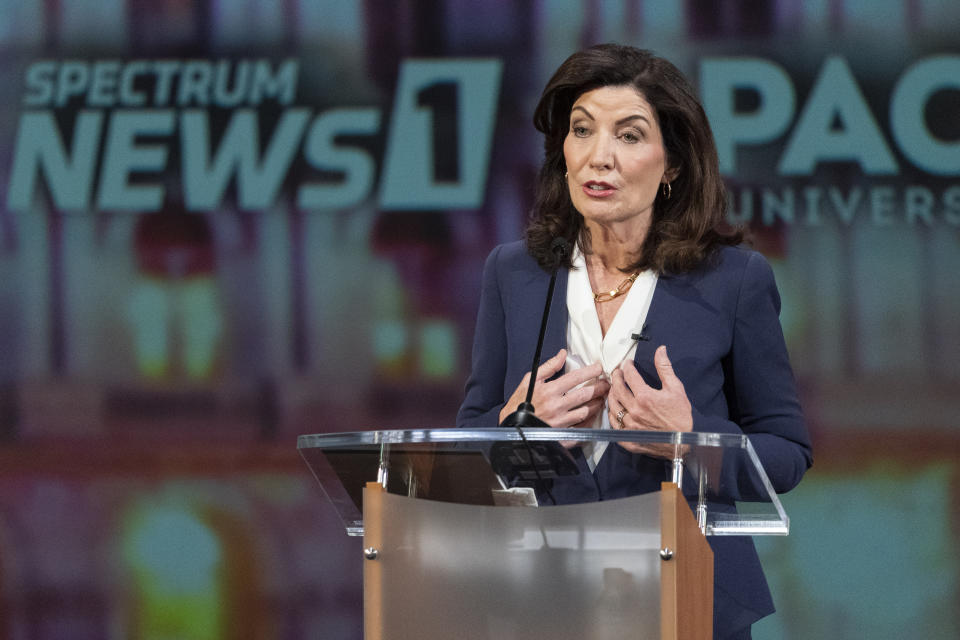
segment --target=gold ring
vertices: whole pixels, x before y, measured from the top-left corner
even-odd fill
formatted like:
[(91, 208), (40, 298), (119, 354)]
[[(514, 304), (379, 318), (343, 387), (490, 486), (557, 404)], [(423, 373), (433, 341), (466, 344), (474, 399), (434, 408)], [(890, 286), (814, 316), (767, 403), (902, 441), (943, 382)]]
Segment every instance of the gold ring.
[(621, 409), (617, 414), (617, 424), (618, 428), (622, 428), (623, 426), (623, 419), (626, 414), (627, 413), (625, 409)]

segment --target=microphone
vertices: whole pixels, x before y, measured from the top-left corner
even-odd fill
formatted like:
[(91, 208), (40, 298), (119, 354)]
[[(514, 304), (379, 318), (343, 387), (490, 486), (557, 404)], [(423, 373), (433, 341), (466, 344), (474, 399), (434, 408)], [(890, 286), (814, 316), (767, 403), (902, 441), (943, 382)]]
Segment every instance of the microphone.
[[(539, 365), (558, 269), (569, 251), (569, 242), (560, 236), (552, 241), (550, 249), (554, 259), (537, 344), (530, 371), (530, 379), (525, 401), (519, 404), (517, 410), (506, 417), (500, 425), (502, 427), (514, 427), (520, 436), (538, 485), (543, 488), (552, 503), (556, 506), (556, 501), (548, 486), (544, 483), (540, 467), (548, 468), (554, 477), (560, 475), (574, 475), (579, 472), (568, 452), (555, 442), (538, 443), (537, 452), (524, 435), (523, 428), (551, 428), (548, 424), (536, 416), (532, 400), (536, 379), (536, 371)], [(495, 445), (491, 455), (494, 460), (494, 466), (506, 474), (508, 466), (511, 475), (522, 477), (529, 476), (517, 454), (511, 447), (502, 448)]]
[(550, 250), (555, 256), (555, 263), (553, 268), (555, 272), (562, 261), (567, 255), (569, 252), (569, 243), (564, 237), (557, 237), (552, 240)]

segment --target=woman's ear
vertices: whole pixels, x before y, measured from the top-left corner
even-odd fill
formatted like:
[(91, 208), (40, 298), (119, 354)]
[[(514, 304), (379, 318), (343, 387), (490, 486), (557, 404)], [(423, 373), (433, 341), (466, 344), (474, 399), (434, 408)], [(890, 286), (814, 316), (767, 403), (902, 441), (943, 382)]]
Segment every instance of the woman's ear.
[(680, 173), (679, 167), (672, 166), (668, 166), (665, 171), (663, 177), (662, 182), (667, 183), (673, 182)]

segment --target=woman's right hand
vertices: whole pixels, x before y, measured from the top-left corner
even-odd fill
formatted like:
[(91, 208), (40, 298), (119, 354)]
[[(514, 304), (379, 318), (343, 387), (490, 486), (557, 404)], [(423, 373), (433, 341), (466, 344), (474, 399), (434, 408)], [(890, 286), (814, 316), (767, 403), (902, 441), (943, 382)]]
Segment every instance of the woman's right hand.
[[(603, 371), (600, 364), (596, 363), (570, 371), (553, 380), (547, 380), (563, 369), (567, 355), (566, 349), (562, 350), (539, 366), (536, 371), (536, 381), (532, 401), (537, 418), (554, 428), (573, 428), (590, 426), (597, 415), (603, 410), (606, 396), (610, 389), (610, 382), (601, 377)], [(525, 401), (530, 379), (528, 371), (500, 412), (499, 419), (501, 423)]]

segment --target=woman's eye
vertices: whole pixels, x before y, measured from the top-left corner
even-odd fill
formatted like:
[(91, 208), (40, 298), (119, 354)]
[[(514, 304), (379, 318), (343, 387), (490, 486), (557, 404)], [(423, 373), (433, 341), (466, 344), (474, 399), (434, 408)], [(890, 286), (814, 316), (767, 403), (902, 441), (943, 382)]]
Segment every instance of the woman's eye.
[(572, 130), (575, 136), (580, 137), (585, 137), (588, 132), (587, 128), (582, 126), (573, 126)]
[(621, 139), (629, 143), (633, 143), (637, 142), (641, 139), (638, 134), (634, 132), (626, 132), (621, 135)]

